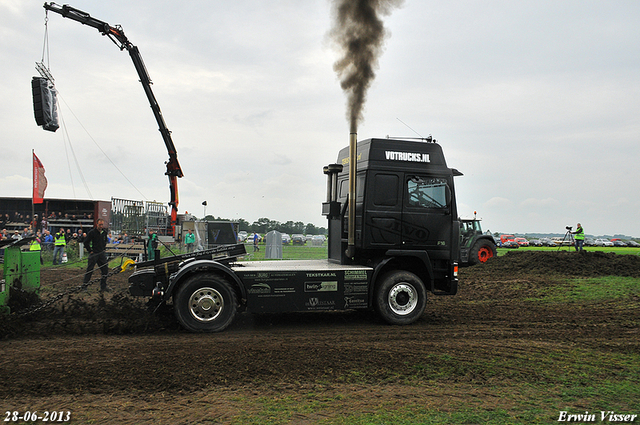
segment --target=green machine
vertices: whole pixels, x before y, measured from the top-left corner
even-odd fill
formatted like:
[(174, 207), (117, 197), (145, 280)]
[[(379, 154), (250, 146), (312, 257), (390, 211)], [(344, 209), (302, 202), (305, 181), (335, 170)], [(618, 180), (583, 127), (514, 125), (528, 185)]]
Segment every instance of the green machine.
[(30, 237), (19, 240), (10, 240), (0, 241), (0, 249), (4, 249), (3, 280), (0, 281), (0, 312), (10, 313), (10, 309), (7, 305), (10, 297), (10, 288), (12, 287), (21, 290), (38, 293), (40, 286), (40, 251), (35, 251), (23, 250), (24, 246), (29, 246), (36, 237)]

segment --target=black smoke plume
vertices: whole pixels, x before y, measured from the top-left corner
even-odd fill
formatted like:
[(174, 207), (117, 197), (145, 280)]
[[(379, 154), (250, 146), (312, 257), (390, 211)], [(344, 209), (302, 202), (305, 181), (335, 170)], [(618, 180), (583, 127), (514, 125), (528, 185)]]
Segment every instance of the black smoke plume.
[(380, 16), (385, 16), (390, 14), (393, 8), (400, 6), (404, 0), (334, 0), (335, 23), (329, 35), (341, 50), (342, 58), (334, 63), (334, 69), (338, 75), (341, 86), (347, 95), (347, 118), (350, 124), (350, 133), (357, 133), (358, 123), (363, 119), (363, 111), (367, 91), (375, 77), (375, 70), (378, 65), (378, 58), (382, 51), (384, 41), (386, 34), (384, 26)]

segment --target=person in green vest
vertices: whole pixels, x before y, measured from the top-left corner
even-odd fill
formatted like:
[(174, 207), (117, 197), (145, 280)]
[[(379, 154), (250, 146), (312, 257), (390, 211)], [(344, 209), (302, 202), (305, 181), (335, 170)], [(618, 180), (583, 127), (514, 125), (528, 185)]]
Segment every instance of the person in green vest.
[(54, 239), (53, 265), (61, 264), (63, 255), (65, 250), (66, 244), (65, 232), (63, 228), (60, 228), (58, 233), (55, 234)]
[(577, 252), (581, 252), (583, 251), (583, 247), (585, 236), (584, 231), (581, 225), (581, 223), (577, 223), (577, 227), (575, 232), (573, 232), (574, 236), (576, 253)]
[(41, 251), (41, 247), (40, 242), (38, 237), (35, 238), (35, 239), (31, 241), (29, 250), (32, 251)]
[(40, 255), (40, 262), (42, 266), (43, 262), (43, 261), (41, 253), (41, 248), (40, 239), (41, 237), (38, 231), (38, 235), (36, 235), (35, 239), (31, 241), (29, 249), (31, 251), (38, 251)]
[(151, 261), (155, 259), (155, 249), (157, 248), (158, 244), (158, 239), (157, 235), (155, 231), (151, 229), (150, 231), (149, 229), (149, 236), (147, 248), (148, 250), (148, 260)]
[(189, 229), (187, 234), (185, 236), (184, 242), (185, 242), (187, 250), (187, 252), (192, 252), (194, 248), (195, 242), (195, 233), (194, 235), (191, 229)]

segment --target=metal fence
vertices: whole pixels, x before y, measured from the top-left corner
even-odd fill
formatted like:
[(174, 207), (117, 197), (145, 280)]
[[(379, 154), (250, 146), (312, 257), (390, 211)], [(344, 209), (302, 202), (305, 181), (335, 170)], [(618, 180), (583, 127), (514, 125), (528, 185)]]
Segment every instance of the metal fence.
[(147, 230), (153, 229), (160, 235), (167, 235), (169, 228), (169, 218), (167, 206), (162, 203), (153, 201), (142, 201), (111, 198), (111, 222), (109, 226), (111, 231), (116, 233), (123, 234), (125, 233), (131, 237), (139, 237), (146, 236)]

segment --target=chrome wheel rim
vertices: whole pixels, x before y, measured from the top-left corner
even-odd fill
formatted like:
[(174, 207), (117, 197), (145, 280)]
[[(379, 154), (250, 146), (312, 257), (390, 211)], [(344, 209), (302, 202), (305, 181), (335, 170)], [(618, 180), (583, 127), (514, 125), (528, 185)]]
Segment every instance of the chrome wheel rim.
[(410, 283), (399, 283), (394, 285), (389, 292), (388, 299), (390, 308), (395, 314), (403, 316), (403, 315), (407, 315), (414, 311), (418, 304), (418, 295), (416, 290)]
[(224, 300), (221, 294), (215, 289), (209, 287), (199, 288), (199, 289), (193, 293), (189, 299), (189, 310), (192, 316), (197, 320), (203, 322), (208, 322), (216, 319), (222, 312), (224, 308)]

